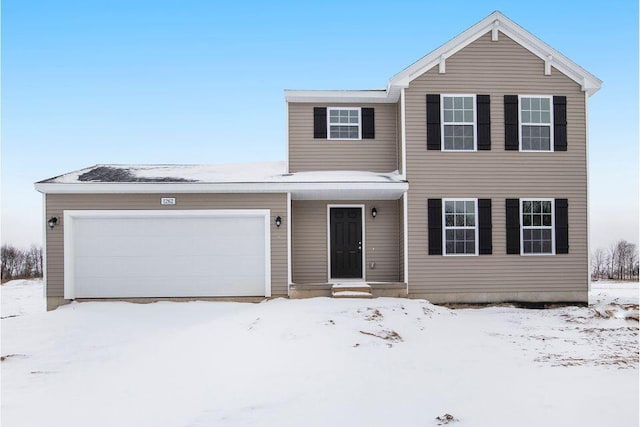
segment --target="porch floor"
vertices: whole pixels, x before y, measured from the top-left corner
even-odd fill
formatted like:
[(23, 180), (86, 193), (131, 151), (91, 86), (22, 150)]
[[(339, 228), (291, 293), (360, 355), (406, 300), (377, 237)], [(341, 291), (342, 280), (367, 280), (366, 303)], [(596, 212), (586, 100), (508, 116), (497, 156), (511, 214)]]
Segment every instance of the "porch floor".
[(334, 296), (334, 290), (346, 292), (364, 292), (368, 291), (373, 297), (407, 297), (407, 284), (403, 282), (350, 282), (349, 281), (334, 283), (315, 283), (293, 284), (290, 286), (289, 295), (291, 299), (318, 297), (329, 297)]

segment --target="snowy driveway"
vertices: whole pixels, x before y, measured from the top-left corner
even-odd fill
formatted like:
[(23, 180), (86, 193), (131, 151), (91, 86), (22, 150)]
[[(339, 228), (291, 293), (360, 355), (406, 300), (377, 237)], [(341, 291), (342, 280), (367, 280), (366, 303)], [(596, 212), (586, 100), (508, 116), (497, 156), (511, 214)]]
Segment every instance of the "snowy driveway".
[(453, 426), (638, 426), (638, 322), (623, 317), (637, 315), (638, 284), (606, 284), (591, 294), (595, 306), (532, 310), (503, 307), (451, 310), (417, 300), (382, 298), (367, 300), (335, 300), (324, 298), (301, 300), (278, 299), (258, 304), (220, 302), (158, 303), (142, 305), (121, 302), (72, 304), (49, 313), (41, 312), (41, 282), (14, 281), (2, 286), (2, 425), (7, 427), (48, 425), (79, 426), (426, 426), (437, 425), (435, 418), (449, 412), (458, 420)]

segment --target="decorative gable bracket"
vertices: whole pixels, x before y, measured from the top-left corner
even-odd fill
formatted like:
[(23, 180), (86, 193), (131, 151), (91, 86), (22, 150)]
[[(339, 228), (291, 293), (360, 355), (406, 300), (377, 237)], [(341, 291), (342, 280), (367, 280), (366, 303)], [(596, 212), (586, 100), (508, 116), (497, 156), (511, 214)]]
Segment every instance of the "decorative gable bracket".
[(491, 31), (491, 41), (498, 41), (500, 31), (544, 61), (544, 75), (551, 75), (551, 68), (553, 67), (581, 85), (581, 89), (589, 95), (593, 94), (602, 86), (602, 81), (575, 63), (499, 12), (496, 11), (437, 49), (430, 53), (390, 79), (388, 89), (395, 87), (407, 87), (411, 81), (437, 65), (439, 74), (446, 74), (446, 59), (453, 55), (479, 38)]

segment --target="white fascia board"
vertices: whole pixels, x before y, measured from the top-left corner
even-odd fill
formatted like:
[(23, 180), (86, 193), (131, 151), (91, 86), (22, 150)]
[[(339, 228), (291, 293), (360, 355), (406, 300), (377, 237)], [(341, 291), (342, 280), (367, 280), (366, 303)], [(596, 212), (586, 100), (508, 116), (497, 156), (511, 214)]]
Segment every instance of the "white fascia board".
[(391, 78), (390, 86), (400, 85), (406, 87), (410, 82), (438, 64), (489, 32), (499, 31), (511, 38), (531, 52), (581, 85), (582, 90), (591, 95), (601, 88), (602, 81), (578, 65), (502, 14), (496, 11), (451, 40), (430, 53)]
[(369, 91), (365, 90), (329, 90), (325, 91), (319, 90), (285, 90), (285, 98), (287, 102), (302, 102), (341, 103), (394, 103), (398, 101), (399, 92), (386, 90), (373, 90)]
[(392, 191), (405, 190), (409, 187), (407, 182), (269, 182), (247, 183), (144, 183), (137, 182), (133, 183), (35, 183), (36, 191), (47, 194), (140, 194), (144, 193), (161, 194), (200, 193), (278, 193), (314, 191), (341, 191), (348, 190), (371, 191)]

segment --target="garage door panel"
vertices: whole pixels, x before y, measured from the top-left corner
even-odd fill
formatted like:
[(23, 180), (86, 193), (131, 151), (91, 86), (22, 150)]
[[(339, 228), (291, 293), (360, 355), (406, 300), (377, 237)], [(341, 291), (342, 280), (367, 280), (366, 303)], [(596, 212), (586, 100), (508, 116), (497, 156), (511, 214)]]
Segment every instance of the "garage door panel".
[[(98, 237), (118, 236), (131, 237), (168, 236), (182, 236), (186, 234), (194, 236), (211, 234), (221, 237), (235, 237), (239, 234), (252, 235), (264, 229), (264, 219), (259, 217), (246, 217), (242, 219), (242, 227), (238, 226), (238, 218), (228, 217), (220, 217), (213, 221), (209, 218), (193, 217), (177, 222), (175, 218), (151, 217), (144, 218), (134, 217), (124, 217), (120, 218), (101, 218), (99, 222), (94, 218), (83, 218), (74, 220), (74, 226), (80, 233), (89, 228), (93, 234)], [(95, 227), (98, 222), (100, 227)]]
[[(234, 225), (225, 220), (223, 228), (219, 224), (204, 226), (202, 221), (198, 221), (198, 227), (187, 227), (183, 224), (172, 225), (166, 221), (150, 220), (148, 224), (137, 220), (123, 219), (117, 232), (108, 232), (104, 230), (113, 230), (113, 226), (109, 227), (103, 227), (103, 221), (87, 220), (78, 221), (78, 226), (74, 226), (76, 235), (75, 248), (76, 254), (80, 256), (89, 253), (96, 256), (108, 256), (112, 254), (131, 256), (138, 254), (161, 255), (167, 252), (185, 254), (200, 254), (204, 249), (208, 254), (241, 253), (257, 253), (264, 250), (261, 246), (252, 245), (255, 241), (255, 236), (264, 236), (264, 218), (245, 218), (239, 227), (237, 219)], [(147, 230), (147, 234), (140, 234), (141, 229)], [(95, 240), (100, 240), (100, 245), (95, 245)], [(217, 241), (215, 245), (211, 244), (213, 240)]]
[(169, 214), (145, 211), (109, 211), (93, 217), (77, 210), (64, 231), (72, 230), (70, 240), (64, 240), (74, 246), (64, 253), (70, 256), (74, 298), (131, 297), (245, 296), (264, 296), (267, 283), (268, 242), (265, 232), (265, 211), (244, 211), (236, 215), (222, 211), (199, 211), (196, 216), (190, 211), (182, 216), (176, 211)]
[[(88, 277), (109, 277), (120, 280), (125, 280), (129, 277), (151, 276), (155, 277), (174, 276), (185, 277), (211, 275), (213, 270), (216, 277), (223, 275), (231, 277), (244, 274), (248, 271), (258, 280), (263, 281), (265, 272), (263, 267), (264, 255), (258, 256), (252, 256), (214, 255), (214, 260), (205, 254), (198, 256), (178, 256), (159, 263), (158, 258), (150, 256), (132, 257), (81, 257), (76, 259), (75, 269), (76, 281)], [(245, 269), (244, 265), (255, 266), (255, 268)]]
[[(216, 296), (222, 297), (227, 296), (231, 297), (240, 296), (259, 296), (264, 295), (264, 288), (258, 294), (250, 289), (251, 280), (225, 281), (218, 281), (214, 284), (208, 276), (188, 277), (188, 286), (177, 286), (174, 280), (164, 277), (148, 277), (144, 276), (133, 281), (121, 284), (118, 288), (118, 298), (181, 297), (210, 297), (212, 285), (217, 287)], [(113, 287), (113, 280), (100, 277), (91, 278), (94, 285), (82, 290), (82, 296), (78, 295), (77, 298), (106, 298), (101, 289)]]
[(114, 255), (135, 257), (140, 256), (169, 256), (173, 254), (179, 254), (192, 256), (207, 255), (257, 255), (264, 254), (264, 245), (254, 245), (254, 240), (243, 236), (231, 238), (223, 238), (212, 234), (204, 236), (194, 236), (188, 240), (181, 236), (155, 236), (145, 237), (111, 236), (99, 237), (101, 245), (97, 246), (92, 242), (88, 242), (83, 239), (77, 242), (75, 251), (78, 258), (88, 256), (108, 257)]

